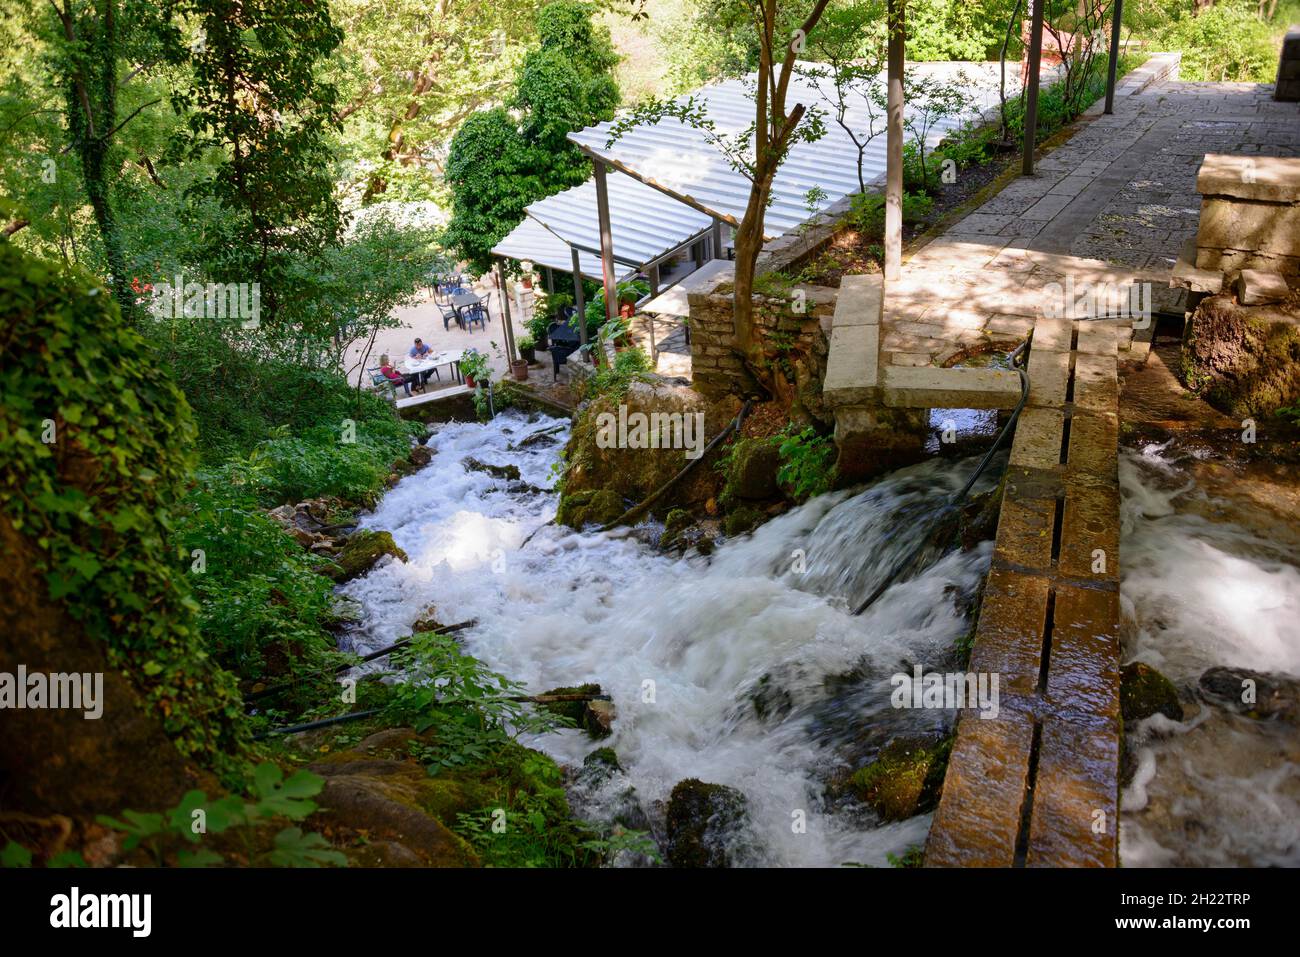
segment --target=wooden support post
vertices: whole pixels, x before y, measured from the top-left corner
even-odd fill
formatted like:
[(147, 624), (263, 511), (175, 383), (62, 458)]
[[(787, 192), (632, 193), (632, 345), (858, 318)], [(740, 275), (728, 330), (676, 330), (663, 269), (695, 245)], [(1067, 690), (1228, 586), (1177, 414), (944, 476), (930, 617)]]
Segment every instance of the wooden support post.
[(1036, 131), (1041, 60), (1045, 0), (1029, 0), (1032, 6), (1030, 46), (1028, 56), (1028, 69), (1024, 123), (1024, 141), (1022, 163), (1022, 174), (1031, 176), (1034, 171), (1034, 151), (1036, 143)]
[(553, 271), (551, 267), (547, 266), (544, 273), (545, 281), (545, 288), (548, 294), (553, 293), (554, 291), (554, 284)]
[(711, 235), (712, 239), (712, 259), (722, 259), (726, 258), (723, 236), (723, 221), (714, 219)]
[(659, 292), (660, 278), (660, 268), (657, 263), (646, 268), (647, 274), (652, 296), (657, 296)]
[[(597, 198), (605, 308), (607, 322), (618, 315), (619, 304), (617, 298), (616, 279), (612, 243), (606, 165), (599, 160), (595, 160), (595, 178)], [(597, 366), (604, 363), (603, 353), (595, 356)]]
[(510, 306), (503, 260), (497, 259), (497, 279), (502, 307), (502, 319), (506, 344), (507, 358), (509, 362), (513, 362), (517, 357), (515, 347)]
[(888, 46), (887, 51), (887, 155), (884, 245), (885, 255), (884, 279), (897, 280), (901, 274), (903, 168), (903, 120), (904, 98), (903, 80), (905, 56), (905, 0), (888, 0), (887, 15)]
[(1114, 6), (1112, 16), (1112, 22), (1104, 113), (1113, 114), (1113, 104), (1117, 75), (1122, 19), (1123, 0), (1114, 0)]
[(704, 263), (704, 240), (700, 239), (695, 242), (692, 247), (694, 262), (696, 269), (701, 268)]
[(578, 249), (571, 247), (574, 289), (574, 301), (580, 334), (580, 341), (583, 346), (587, 343), (587, 339), (585, 315), (585, 298)]

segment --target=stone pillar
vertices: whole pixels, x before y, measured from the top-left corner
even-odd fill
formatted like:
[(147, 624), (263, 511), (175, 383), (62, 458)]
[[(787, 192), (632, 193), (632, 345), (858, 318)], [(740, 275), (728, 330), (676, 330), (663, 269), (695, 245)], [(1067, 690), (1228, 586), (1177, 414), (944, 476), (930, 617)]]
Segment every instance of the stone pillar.
[(1197, 190), (1202, 196), (1195, 265), (1199, 269), (1230, 273), (1246, 268), (1290, 276), (1300, 275), (1300, 158), (1207, 154), (1197, 176)]
[(1279, 59), (1279, 64), (1274, 93), (1274, 100), (1289, 102), (1300, 102), (1300, 26), (1291, 26), (1284, 39)]

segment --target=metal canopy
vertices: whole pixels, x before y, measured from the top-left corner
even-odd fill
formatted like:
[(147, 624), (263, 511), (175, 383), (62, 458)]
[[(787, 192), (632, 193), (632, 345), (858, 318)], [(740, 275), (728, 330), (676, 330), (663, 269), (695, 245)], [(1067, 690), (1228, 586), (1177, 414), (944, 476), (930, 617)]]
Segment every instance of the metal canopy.
[[(590, 181), (526, 206), (526, 218), (492, 249), (495, 255), (518, 260), (526, 260), (564, 272), (572, 272), (572, 248), (578, 251), (581, 271), (586, 278), (601, 279), (600, 238), (595, 182)], [(704, 235), (712, 225), (712, 218), (628, 176), (613, 176), (608, 179), (613, 245), (617, 265), (628, 266), (630, 274)]]
[[(705, 138), (703, 133), (670, 117), (658, 123), (636, 127), (609, 145), (610, 121), (569, 134), (568, 138), (589, 154), (711, 216), (737, 225), (744, 214), (751, 184)], [(849, 136), (834, 120), (835, 106), (807, 79), (796, 75), (792, 80), (787, 104), (801, 103), (825, 111), (825, 136), (814, 142), (796, 144), (777, 173), (765, 219), (766, 239), (783, 235), (811, 217), (805, 198), (810, 188), (819, 187), (827, 193), (820, 209), (858, 190), (857, 150)], [(938, 122), (927, 134), (927, 146), (935, 146), (949, 133), (998, 105), (999, 64), (948, 62), (908, 64), (917, 71), (962, 83), (976, 101), (965, 115)], [(751, 90), (755, 75), (708, 85), (679, 99), (679, 103), (693, 96), (706, 110), (720, 135), (729, 136), (742, 132), (753, 123), (754, 105)], [(883, 180), (886, 164), (886, 141), (883, 109), (874, 126), (880, 132), (867, 147), (863, 160), (864, 178), (869, 187)], [(866, 108), (856, 106), (848, 112), (848, 122), (855, 131), (867, 128)], [(1011, 70), (1007, 78), (1007, 98), (1018, 95), (1019, 79)], [(905, 114), (911, 119), (916, 110), (908, 103)], [(620, 249), (617, 228), (613, 246)], [(830, 82), (823, 80), (821, 86), (829, 91)]]

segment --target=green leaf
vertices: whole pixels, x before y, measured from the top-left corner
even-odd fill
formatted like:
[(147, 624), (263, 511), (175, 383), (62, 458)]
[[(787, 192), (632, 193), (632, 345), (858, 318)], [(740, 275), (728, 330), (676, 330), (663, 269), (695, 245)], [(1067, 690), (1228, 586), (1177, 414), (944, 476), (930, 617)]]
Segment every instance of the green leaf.
[(346, 855), (332, 849), (319, 833), (305, 833), (299, 827), (288, 827), (278, 833), (274, 841), (275, 849), (269, 855), (270, 862), (276, 867), (318, 867), (328, 864), (344, 867), (348, 865)]
[(30, 868), (32, 861), (32, 853), (22, 845), (11, 840), (0, 853), (0, 867), (9, 868)]

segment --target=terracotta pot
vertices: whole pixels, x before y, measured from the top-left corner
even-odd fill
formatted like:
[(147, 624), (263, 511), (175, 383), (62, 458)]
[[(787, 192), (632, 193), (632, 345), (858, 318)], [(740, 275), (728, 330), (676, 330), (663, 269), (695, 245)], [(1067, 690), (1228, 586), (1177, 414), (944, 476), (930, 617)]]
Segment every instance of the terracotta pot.
[(517, 381), (526, 381), (528, 377), (528, 362), (522, 358), (511, 362), (512, 373)]
[(522, 278), (522, 284), (525, 289), (532, 289), (533, 285), (532, 280), (530, 276), (526, 276)]
[(473, 376), (467, 374), (463, 377), (465, 378), (465, 383), (469, 388), (473, 389), (477, 386)]

